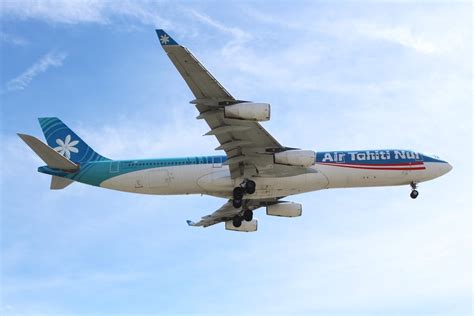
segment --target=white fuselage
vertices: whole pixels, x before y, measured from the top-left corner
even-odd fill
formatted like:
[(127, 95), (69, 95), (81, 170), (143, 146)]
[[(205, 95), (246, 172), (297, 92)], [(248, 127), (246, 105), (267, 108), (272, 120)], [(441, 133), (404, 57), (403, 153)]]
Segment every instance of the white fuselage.
[[(437, 162), (424, 162), (424, 170), (374, 170), (345, 168), (317, 163), (310, 168), (308, 173), (286, 177), (252, 177), (256, 184), (256, 193), (245, 197), (251, 199), (259, 199), (279, 197), (330, 188), (340, 188), (405, 185), (412, 183), (417, 183), (433, 179), (446, 173), (451, 169), (450, 165)], [(203, 194), (227, 198), (231, 198), (233, 188), (242, 182), (243, 178), (231, 179), (229, 169), (226, 165), (205, 164), (195, 165), (175, 166), (152, 168), (130, 172), (109, 178), (101, 183), (100, 187), (129, 192), (162, 195), (197, 194)]]

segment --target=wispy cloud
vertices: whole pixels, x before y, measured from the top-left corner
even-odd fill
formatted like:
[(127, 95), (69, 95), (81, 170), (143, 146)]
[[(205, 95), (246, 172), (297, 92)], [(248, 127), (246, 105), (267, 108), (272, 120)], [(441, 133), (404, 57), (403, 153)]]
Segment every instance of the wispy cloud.
[(1, 42), (15, 44), (13, 45), (22, 46), (28, 44), (28, 41), (24, 38), (13, 34), (0, 31), (0, 38)]
[(228, 44), (223, 48), (228, 52), (232, 51), (233, 52), (241, 47), (245, 43), (252, 39), (252, 35), (246, 32), (239, 28), (235, 27), (230, 27), (214, 19), (207, 15), (201, 13), (193, 9), (190, 9), (189, 12), (195, 19), (216, 29), (221, 32), (226, 33), (232, 36), (232, 37)]
[(231, 34), (236, 38), (245, 39), (249, 39), (251, 35), (238, 28), (234, 27), (229, 27), (210, 17), (195, 10), (192, 9), (188, 11), (196, 18), (200, 21), (213, 27), (219, 30), (219, 31)]
[(107, 23), (107, 18), (103, 13), (104, 8), (108, 2), (92, 0), (84, 1), (80, 0), (64, 1), (47, 0), (43, 1), (33, 0), (20, 1), (22, 2), (11, 1), (7, 1), (3, 3), (0, 11), (2, 15), (13, 16), (22, 19), (32, 19), (45, 20), (51, 22), (69, 23), (71, 24), (83, 22)]
[(160, 16), (158, 12), (159, 7), (157, 2), (151, 1), (110, 1), (88, 0), (72, 0), (68, 1), (54, 0), (26, 0), (21, 2), (13, 1), (8, 1), (2, 4), (0, 11), (0, 16), (15, 17), (21, 19), (32, 19), (44, 21), (51, 23), (62, 23), (71, 24), (86, 23), (109, 24), (115, 17), (126, 17), (131, 18), (143, 24), (166, 27), (170, 25), (170, 22)]
[(58, 67), (62, 66), (63, 62), (66, 57), (66, 53), (61, 53), (49, 52), (18, 76), (7, 83), (6, 88), (7, 91), (11, 91), (22, 90), (26, 88), (36, 76), (47, 71), (50, 67)]
[(413, 49), (418, 52), (428, 54), (436, 51), (435, 45), (429, 41), (424, 39), (420, 36), (415, 35), (410, 29), (402, 26), (390, 27), (385, 27), (371, 23), (365, 22), (359, 22), (355, 23), (352, 23), (351, 29), (355, 30), (358, 34), (372, 39), (383, 40), (397, 44), (409, 48)]
[(437, 45), (420, 34), (415, 33), (406, 25), (406, 21), (400, 21), (398, 25), (392, 26), (382, 22), (376, 22), (371, 19), (359, 19), (328, 21), (324, 19), (314, 21), (313, 16), (310, 21), (303, 17), (299, 20), (279, 18), (270, 14), (261, 12), (253, 8), (245, 7), (244, 12), (251, 18), (260, 23), (270, 24), (305, 32), (311, 31), (315, 31), (346, 38), (364, 38), (374, 40), (381, 40), (389, 42), (413, 49), (420, 53), (428, 54), (436, 52), (438, 49)]

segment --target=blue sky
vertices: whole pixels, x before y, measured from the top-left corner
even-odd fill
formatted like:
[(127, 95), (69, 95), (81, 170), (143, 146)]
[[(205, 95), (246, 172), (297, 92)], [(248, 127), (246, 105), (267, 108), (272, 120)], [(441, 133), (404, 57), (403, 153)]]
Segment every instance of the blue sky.
[[(233, 314), (289, 313), (347, 315), (471, 315), (472, 291), (472, 3), (461, 3), (277, 2), (74, 1), (5, 1), (0, 4), (1, 76), (1, 309), (1, 315), (158, 314), (196, 313)], [(57, 192), (49, 190), (49, 177), (35, 171), (42, 163), (15, 135), (16, 131), (42, 136), (36, 117), (59, 116), (98, 152), (112, 158), (163, 157), (213, 154), (217, 140), (201, 136), (208, 130), (204, 122), (196, 120), (197, 110), (187, 102), (194, 98), (160, 46), (153, 29), (164, 28), (179, 42), (190, 48), (215, 77), (237, 98), (272, 103), (272, 120), (263, 126), (284, 145), (319, 150), (406, 148), (437, 154), (455, 166), (448, 175), (421, 185), (418, 200), (409, 199), (409, 187), (330, 190), (294, 196), (290, 200), (303, 203), (303, 216), (295, 219), (271, 218), (258, 211), (259, 232), (250, 234), (228, 232), (220, 225), (205, 229), (187, 227), (185, 219), (196, 219), (218, 208), (224, 201), (207, 196), (140, 196), (76, 184)]]

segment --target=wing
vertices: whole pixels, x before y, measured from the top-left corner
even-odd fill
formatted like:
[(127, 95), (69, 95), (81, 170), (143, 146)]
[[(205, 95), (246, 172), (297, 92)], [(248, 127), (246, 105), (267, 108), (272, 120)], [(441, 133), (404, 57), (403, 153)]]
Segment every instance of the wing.
[(189, 226), (198, 226), (207, 227), (221, 222), (225, 222), (231, 220), (236, 215), (240, 213), (242, 209), (255, 210), (261, 207), (269, 205), (278, 203), (279, 198), (272, 198), (274, 199), (258, 200), (246, 200), (246, 204), (241, 208), (236, 208), (232, 205), (232, 201), (230, 200), (213, 213), (209, 215), (204, 216), (198, 222), (194, 222), (189, 220), (187, 222)]
[(229, 201), (226, 203), (212, 214), (202, 217), (201, 220), (195, 223), (195, 222), (188, 220), (187, 222), (189, 226), (201, 226), (206, 227), (225, 221), (230, 219), (237, 214), (242, 210), (234, 208), (231, 201)]
[(195, 104), (200, 114), (197, 118), (204, 119), (211, 130), (205, 135), (214, 135), (220, 144), (215, 150), (225, 150), (228, 159), (226, 163), (229, 167), (233, 179), (249, 174), (254, 175), (260, 171), (257, 170), (273, 169), (273, 158), (272, 153), (288, 149), (281, 145), (257, 122), (225, 118), (223, 108), (225, 106), (245, 101), (236, 100), (205, 68), (192, 54), (188, 49), (180, 45), (162, 30), (156, 30), (158, 37), (163, 48), (191, 90), (196, 99), (190, 102)]

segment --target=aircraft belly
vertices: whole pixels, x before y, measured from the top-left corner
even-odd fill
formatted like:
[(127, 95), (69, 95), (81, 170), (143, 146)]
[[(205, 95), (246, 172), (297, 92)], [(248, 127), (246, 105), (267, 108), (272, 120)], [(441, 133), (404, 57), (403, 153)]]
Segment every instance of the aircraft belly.
[(203, 175), (197, 179), (197, 184), (200, 188), (206, 192), (222, 192), (224, 191), (229, 193), (233, 191), (235, 181), (231, 177), (230, 172), (228, 167), (224, 167), (220, 168), (212, 168), (208, 173)]
[(328, 179), (323, 173), (319, 172), (311, 173), (288, 177), (282, 177), (254, 178), (257, 185), (255, 193), (246, 197), (250, 199), (257, 199), (273, 197), (279, 197), (308, 192), (327, 188), (328, 184)]
[(202, 189), (197, 185), (197, 179), (208, 172), (210, 165), (191, 165), (189, 166), (178, 166), (154, 168), (130, 172), (110, 178), (102, 182), (100, 186), (111, 189), (129, 192), (148, 194), (164, 195), (181, 194), (195, 194), (204, 193)]

